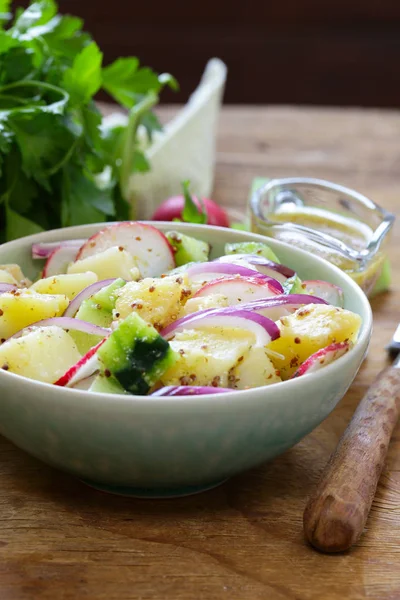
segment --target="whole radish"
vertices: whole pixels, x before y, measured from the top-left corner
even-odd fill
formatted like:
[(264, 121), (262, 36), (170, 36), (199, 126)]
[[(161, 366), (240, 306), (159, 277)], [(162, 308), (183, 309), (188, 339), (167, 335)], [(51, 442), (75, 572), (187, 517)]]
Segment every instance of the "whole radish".
[(171, 197), (167, 199), (160, 205), (152, 216), (152, 220), (159, 221), (172, 221), (176, 220), (200, 224), (206, 224), (226, 227), (230, 226), (229, 220), (226, 211), (212, 200), (205, 198), (200, 200), (196, 197), (192, 197), (189, 191), (189, 181), (182, 182), (183, 194)]

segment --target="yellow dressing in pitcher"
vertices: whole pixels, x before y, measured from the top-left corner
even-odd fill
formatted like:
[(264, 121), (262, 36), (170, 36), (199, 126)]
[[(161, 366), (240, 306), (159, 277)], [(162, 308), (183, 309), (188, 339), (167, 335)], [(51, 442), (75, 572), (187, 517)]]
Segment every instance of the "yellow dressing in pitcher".
[[(363, 222), (341, 214), (314, 207), (296, 207), (292, 205), (281, 206), (277, 212), (270, 214), (271, 223), (291, 223), (303, 226), (331, 236), (336, 239), (341, 241), (353, 250), (361, 251), (367, 247), (373, 233), (372, 229)], [(360, 269), (359, 263), (328, 247), (323, 247), (317, 243), (294, 231), (269, 232), (275, 237), (318, 254), (346, 272), (367, 292), (372, 288), (380, 273), (385, 257), (382, 252), (377, 253), (373, 260), (368, 262), (366, 267)], [(262, 221), (252, 218), (252, 231), (268, 235), (268, 228), (263, 227)]]

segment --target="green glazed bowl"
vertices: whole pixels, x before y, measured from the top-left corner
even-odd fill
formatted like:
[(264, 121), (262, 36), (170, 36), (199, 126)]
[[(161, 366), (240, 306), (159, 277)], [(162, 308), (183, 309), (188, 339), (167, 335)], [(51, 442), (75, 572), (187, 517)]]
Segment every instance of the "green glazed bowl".
[[(347, 354), (315, 374), (261, 388), (195, 397), (147, 397), (100, 394), (57, 387), (33, 381), (0, 369), (0, 433), (30, 454), (51, 465), (70, 473), (97, 488), (116, 493), (146, 497), (163, 497), (184, 495), (210, 488), (238, 473), (267, 461), (294, 445), (324, 420), (335, 407), (352, 382), (366, 354), (372, 328), (372, 315), (368, 300), (359, 287), (344, 273), (323, 259), (278, 241), (254, 234), (217, 227), (179, 223), (152, 223), (161, 230), (175, 229), (200, 238), (212, 244), (212, 258), (223, 254), (224, 243), (243, 241), (266, 241), (285, 264), (296, 270), (302, 279), (324, 279), (341, 287), (344, 291), (345, 307), (359, 314), (363, 322), (358, 343)], [(105, 225), (89, 225), (47, 232), (20, 239), (0, 246), (0, 264), (14, 262), (20, 264), (28, 276), (35, 277), (40, 267), (31, 257), (31, 243), (89, 237)]]

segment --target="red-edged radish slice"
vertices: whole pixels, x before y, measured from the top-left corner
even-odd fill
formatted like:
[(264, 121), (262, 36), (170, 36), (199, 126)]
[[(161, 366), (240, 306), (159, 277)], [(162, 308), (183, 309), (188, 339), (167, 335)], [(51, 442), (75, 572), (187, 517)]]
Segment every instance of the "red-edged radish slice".
[(267, 259), (259, 255), (241, 254), (234, 254), (220, 257), (215, 261), (217, 262), (240, 265), (248, 268), (253, 269), (262, 274), (267, 275), (275, 279), (281, 283), (285, 283), (287, 279), (295, 275), (295, 271), (286, 266)]
[(64, 313), (63, 317), (74, 317), (78, 311), (83, 301), (89, 298), (102, 289), (107, 286), (112, 284), (116, 279), (106, 279), (94, 283), (90, 285), (83, 290), (78, 294), (73, 299), (68, 306)]
[(98, 374), (97, 375), (97, 372), (92, 375), (91, 376), (81, 380), (71, 387), (71, 389), (76, 389), (84, 391), (89, 391), (96, 378)]
[(73, 387), (81, 381), (90, 377), (97, 371), (99, 370), (99, 362), (97, 354), (97, 351), (101, 345), (106, 341), (103, 338), (97, 345), (93, 347), (74, 365), (65, 372), (54, 384), (55, 385), (65, 387)]
[(86, 241), (86, 239), (77, 239), (75, 240), (66, 240), (59, 242), (52, 242), (33, 244), (31, 250), (33, 259), (44, 259), (48, 258), (53, 251), (62, 246), (76, 247), (77, 252)]
[(302, 282), (302, 287), (305, 291), (308, 294), (317, 296), (325, 300), (329, 304), (343, 308), (344, 301), (344, 297), (342, 289), (340, 287), (328, 282), (320, 280), (307, 280)]
[(230, 388), (217, 387), (205, 386), (165, 386), (153, 392), (150, 396), (187, 396), (211, 394), (218, 394), (220, 393), (236, 391)]
[(71, 330), (101, 337), (106, 337), (110, 334), (111, 330), (93, 324), (79, 319), (68, 317), (56, 317), (52, 318), (41, 320), (26, 327), (17, 332), (8, 339), (16, 339), (39, 327), (56, 326), (61, 328), (67, 331)]
[(70, 263), (75, 261), (80, 246), (64, 245), (56, 248), (48, 257), (44, 267), (42, 276), (45, 278), (61, 274), (65, 274)]
[(333, 343), (319, 350), (313, 354), (306, 360), (302, 364), (291, 377), (294, 378), (304, 375), (314, 373), (341, 357), (349, 351), (353, 344), (345, 341), (338, 343)]
[(158, 276), (170, 270), (175, 267), (175, 263), (173, 250), (169, 242), (164, 234), (153, 226), (138, 222), (124, 222), (107, 227), (94, 235), (82, 246), (75, 260), (81, 260), (116, 246), (124, 249), (132, 255), (143, 278)]
[(16, 285), (7, 283), (0, 283), (0, 294), (8, 292), (11, 292), (18, 289), (18, 288)]
[(229, 306), (247, 303), (254, 300), (275, 296), (283, 293), (282, 286), (274, 279), (267, 277), (228, 277), (226, 278), (214, 280), (207, 283), (203, 286), (194, 294), (193, 298), (207, 296), (211, 294), (222, 294), (227, 297)]
[(239, 328), (254, 333), (256, 340), (255, 346), (266, 346), (271, 341), (276, 339), (281, 335), (278, 326), (271, 320), (259, 314), (235, 308), (229, 308), (211, 309), (197, 312), (186, 316), (174, 322), (164, 329), (161, 334), (166, 340), (170, 339), (179, 331), (186, 329), (202, 329), (207, 327), (218, 328)]

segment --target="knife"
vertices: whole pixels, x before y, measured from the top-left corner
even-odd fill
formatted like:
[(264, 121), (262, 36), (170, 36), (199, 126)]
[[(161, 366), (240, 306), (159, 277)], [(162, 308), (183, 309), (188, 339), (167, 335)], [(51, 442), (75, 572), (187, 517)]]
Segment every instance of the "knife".
[[(307, 540), (319, 551), (333, 553), (347, 550), (360, 538), (366, 522), (385, 460), (392, 434), (399, 417), (400, 407), (400, 354), (394, 363), (380, 372), (359, 404), (335, 451), (331, 457), (313, 494), (306, 505), (303, 517), (304, 532)], [(391, 354), (400, 352), (400, 337), (395, 335), (393, 341), (388, 347)], [(396, 332), (400, 333), (400, 325)]]

